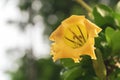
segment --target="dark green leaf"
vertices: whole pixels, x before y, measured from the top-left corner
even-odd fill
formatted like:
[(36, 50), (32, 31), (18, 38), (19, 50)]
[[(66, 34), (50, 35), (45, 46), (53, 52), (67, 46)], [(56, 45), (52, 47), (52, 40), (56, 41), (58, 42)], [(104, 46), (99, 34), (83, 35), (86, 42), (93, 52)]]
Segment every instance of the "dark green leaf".
[(80, 63), (75, 63), (72, 59), (68, 58), (64, 58), (60, 60), (60, 61), (63, 66), (68, 68), (78, 65)]
[(72, 68), (66, 71), (62, 74), (63, 80), (75, 80), (83, 74), (84, 74), (84, 69), (81, 67), (76, 67)]
[(105, 22), (105, 21), (101, 14), (98, 12), (97, 8), (94, 8), (93, 11), (94, 19), (96, 24), (100, 26), (106, 23)]
[(116, 25), (120, 27), (120, 13), (114, 12), (113, 15)]
[(100, 5), (96, 6), (93, 10), (93, 14), (95, 23), (103, 28), (103, 29), (108, 26), (113, 25), (114, 27), (114, 20), (112, 15), (113, 11), (108, 7), (104, 5)]

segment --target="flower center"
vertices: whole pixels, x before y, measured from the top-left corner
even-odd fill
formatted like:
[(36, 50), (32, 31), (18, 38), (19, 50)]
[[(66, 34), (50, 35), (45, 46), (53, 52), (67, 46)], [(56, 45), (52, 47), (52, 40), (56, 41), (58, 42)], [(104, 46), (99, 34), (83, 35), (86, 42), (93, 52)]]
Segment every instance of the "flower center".
[(86, 28), (84, 25), (80, 24), (81, 25), (70, 25), (70, 27), (65, 30), (65, 32), (64, 36), (65, 34), (64, 38), (64, 42), (69, 46), (75, 49), (76, 48), (82, 47), (86, 42), (88, 38), (88, 36)]

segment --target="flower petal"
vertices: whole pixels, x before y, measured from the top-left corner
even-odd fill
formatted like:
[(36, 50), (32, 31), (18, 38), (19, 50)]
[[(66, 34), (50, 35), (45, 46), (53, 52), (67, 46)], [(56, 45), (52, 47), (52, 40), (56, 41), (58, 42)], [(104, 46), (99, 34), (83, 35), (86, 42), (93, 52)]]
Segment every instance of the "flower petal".
[(99, 27), (88, 20), (86, 19), (84, 22), (87, 28), (88, 32), (91, 37), (98, 37), (98, 33), (103, 29), (99, 28)]

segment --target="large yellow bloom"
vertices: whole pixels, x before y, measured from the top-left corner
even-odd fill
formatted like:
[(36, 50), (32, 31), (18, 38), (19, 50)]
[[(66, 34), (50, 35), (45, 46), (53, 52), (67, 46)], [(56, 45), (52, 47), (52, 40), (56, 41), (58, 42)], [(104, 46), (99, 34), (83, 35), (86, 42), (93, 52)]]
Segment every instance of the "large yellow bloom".
[(72, 58), (75, 62), (79, 62), (80, 59), (81, 61), (81, 55), (87, 55), (91, 56), (92, 59), (96, 59), (96, 57), (94, 51), (95, 47), (94, 46), (94, 38), (98, 36), (97, 34), (101, 31), (101, 28), (100, 28), (94, 24), (92, 23), (83, 16), (72, 15), (72, 16), (64, 20), (61, 24), (50, 36), (50, 40), (54, 41), (54, 43), (52, 43), (51, 48), (51, 55), (53, 55), (53, 60), (55, 61), (61, 58)]

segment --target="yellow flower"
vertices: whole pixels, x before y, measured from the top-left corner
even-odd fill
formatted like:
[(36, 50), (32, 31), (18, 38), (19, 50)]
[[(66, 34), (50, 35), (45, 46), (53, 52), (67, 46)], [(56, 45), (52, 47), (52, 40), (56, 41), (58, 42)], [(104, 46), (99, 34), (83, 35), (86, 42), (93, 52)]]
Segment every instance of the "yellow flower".
[(89, 55), (92, 59), (96, 59), (96, 57), (94, 51), (95, 47), (94, 46), (94, 38), (98, 36), (98, 34), (101, 30), (101, 28), (100, 28), (88, 20), (83, 16), (72, 15), (72, 16), (64, 20), (61, 24), (50, 36), (50, 40), (54, 41), (51, 46), (51, 55), (53, 56), (53, 60), (55, 61), (62, 58), (72, 58), (75, 62), (79, 62), (80, 59), (81, 61), (81, 55)]

